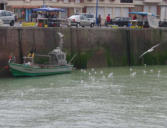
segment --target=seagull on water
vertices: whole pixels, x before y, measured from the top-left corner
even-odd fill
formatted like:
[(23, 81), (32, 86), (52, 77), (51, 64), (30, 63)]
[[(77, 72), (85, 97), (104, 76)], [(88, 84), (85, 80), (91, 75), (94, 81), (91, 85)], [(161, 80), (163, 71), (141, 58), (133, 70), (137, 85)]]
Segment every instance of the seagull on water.
[(144, 55), (150, 52), (154, 51), (154, 48), (158, 47), (160, 44), (161, 43), (157, 44), (152, 47), (142, 54), (141, 54), (139, 58), (143, 57)]
[(112, 78), (113, 76), (113, 72), (112, 72), (108, 74), (108, 78)]
[(131, 77), (135, 77), (136, 76), (136, 72), (134, 72), (130, 74)]

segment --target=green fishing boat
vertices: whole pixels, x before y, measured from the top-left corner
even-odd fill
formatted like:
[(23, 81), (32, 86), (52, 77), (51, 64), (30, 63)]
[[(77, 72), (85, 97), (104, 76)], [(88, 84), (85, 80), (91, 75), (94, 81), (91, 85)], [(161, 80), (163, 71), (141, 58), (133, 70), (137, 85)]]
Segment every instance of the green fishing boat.
[(23, 64), (19, 64), (15, 62), (15, 59), (10, 59), (9, 62), (9, 66), (10, 72), (11, 72), (13, 76), (37, 76), (50, 75), (66, 73), (70, 73), (72, 71), (73, 65), (67, 63), (66, 58), (66, 54), (58, 47), (52, 51), (47, 55), (36, 55), (34, 56), (47, 57), (49, 58), (49, 64), (35, 64), (34, 61), (34, 57), (24, 57), (24, 62)]
[[(44, 55), (34, 54), (34, 51), (32, 51), (30, 52), (30, 56), (26, 57), (23, 58), (24, 62), (25, 63), (21, 64), (16, 63), (16, 61), (15, 57), (12, 57), (9, 61), (8, 63), (10, 71), (11, 72), (13, 76), (37, 76), (50, 75), (59, 74), (68, 73), (72, 72), (73, 67), (74, 66), (69, 63), (74, 59), (72, 58), (70, 62), (68, 63), (67, 64), (66, 57), (66, 53), (62, 51), (63, 47), (63, 43), (64, 43), (63, 39), (64, 35), (62, 33), (58, 32), (58, 34), (60, 38), (59, 47), (58, 47), (50, 52), (49, 51), (48, 55)], [(37, 57), (47, 58), (48, 62), (46, 63), (37, 63), (34, 58), (38, 58)]]
[[(72, 71), (73, 67), (74, 66), (69, 63), (71, 62), (73, 58), (67, 64), (66, 57), (66, 53), (62, 51), (63, 47), (63, 43), (64, 43), (63, 39), (64, 35), (62, 33), (58, 32), (58, 34), (60, 38), (59, 47), (58, 47), (50, 52), (49, 51), (48, 55), (44, 55), (34, 54), (34, 51), (32, 50), (31, 49), (30, 56), (26, 57), (23, 58), (24, 62), (25, 63), (21, 64), (16, 63), (16, 61), (15, 57), (12, 57), (9, 61), (8, 63), (10, 71), (11, 72), (13, 76), (37, 76), (50, 75), (66, 73), (70, 73)], [(33, 59), (37, 57), (43, 57), (47, 58), (48, 62), (46, 63), (36, 63)]]

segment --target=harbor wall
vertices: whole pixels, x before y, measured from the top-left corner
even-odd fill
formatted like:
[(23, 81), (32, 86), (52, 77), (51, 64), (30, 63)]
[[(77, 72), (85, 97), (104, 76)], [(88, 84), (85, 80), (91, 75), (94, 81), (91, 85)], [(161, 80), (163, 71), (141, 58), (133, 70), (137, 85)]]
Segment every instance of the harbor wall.
[[(120, 29), (102, 28), (29, 28), (1, 27), (0, 30), (0, 76), (2, 76), (7, 72), (6, 67), (8, 63), (8, 56), (12, 55), (16, 56), (18, 62), (21, 63), (22, 61), (22, 57), (27, 55), (27, 54), (32, 48), (36, 48), (36, 52), (42, 54), (46, 54), (50, 51), (55, 48), (59, 45), (59, 37), (57, 33), (58, 32), (64, 33), (64, 43), (63, 47), (67, 54), (67, 59), (70, 60), (75, 54), (76, 56), (72, 62), (77, 68), (101, 67), (118, 66), (126, 66), (146, 64), (153, 65), (167, 64), (167, 29), (129, 29), (124, 28)], [(159, 42), (161, 45), (155, 49), (155, 51), (146, 55), (141, 59), (138, 58), (142, 53)]]

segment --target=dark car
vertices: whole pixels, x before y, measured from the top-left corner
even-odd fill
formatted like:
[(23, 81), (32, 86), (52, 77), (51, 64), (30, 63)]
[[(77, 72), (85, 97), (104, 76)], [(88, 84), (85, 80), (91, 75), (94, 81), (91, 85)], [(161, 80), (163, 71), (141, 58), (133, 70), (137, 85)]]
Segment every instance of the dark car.
[(137, 21), (137, 26), (143, 26), (143, 28), (149, 28), (150, 26), (148, 21)]
[(159, 23), (159, 27), (167, 27), (167, 21), (160, 21)]
[(110, 24), (113, 25), (117, 25), (122, 27), (125, 26), (129, 26), (131, 19), (130, 17), (115, 17), (115, 18), (111, 20)]

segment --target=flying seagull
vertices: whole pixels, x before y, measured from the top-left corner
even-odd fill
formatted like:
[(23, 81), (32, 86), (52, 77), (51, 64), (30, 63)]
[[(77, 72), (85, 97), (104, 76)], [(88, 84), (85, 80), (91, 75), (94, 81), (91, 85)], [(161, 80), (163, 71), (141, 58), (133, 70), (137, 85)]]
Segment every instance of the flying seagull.
[(58, 34), (60, 37), (61, 38), (65, 37), (64, 36), (62, 33), (58, 32)]
[(139, 58), (143, 57), (144, 55), (148, 53), (153, 51), (154, 49), (155, 48), (159, 46), (160, 44), (161, 43), (157, 44), (152, 47), (142, 54), (141, 54)]

